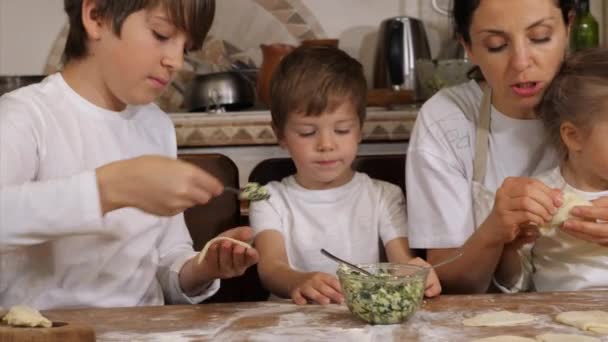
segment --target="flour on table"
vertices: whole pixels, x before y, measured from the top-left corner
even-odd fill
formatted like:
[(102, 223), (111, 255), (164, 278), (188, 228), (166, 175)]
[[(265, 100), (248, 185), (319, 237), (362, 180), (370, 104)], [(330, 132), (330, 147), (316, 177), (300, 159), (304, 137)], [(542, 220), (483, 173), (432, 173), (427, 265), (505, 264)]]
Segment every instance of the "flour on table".
[(200, 264), (205, 257), (208, 250), (210, 246), (219, 241), (226, 240), (234, 243), (244, 247), (247, 249), (252, 247), (251, 245), (245, 242), (231, 238), (227, 237), (216, 237), (207, 242), (204, 247), (198, 255), (197, 264)]
[(589, 311), (570, 311), (561, 313), (556, 316), (556, 320), (561, 323), (568, 325), (570, 325), (585, 331), (589, 331), (602, 334), (608, 334), (608, 312), (596, 310)]
[(537, 342), (535, 339), (524, 337), (509, 335), (497, 335), (499, 336), (495, 336), (477, 339), (476, 339), (471, 342)]
[(472, 318), (462, 320), (463, 325), (476, 327), (481, 326), (488, 326), (492, 327), (501, 326), (509, 326), (527, 323), (534, 321), (536, 317), (532, 315), (520, 313), (515, 313), (507, 311), (497, 311), (493, 312), (489, 312), (478, 315)]
[(32, 308), (24, 305), (18, 305), (11, 307), (7, 314), (1, 320), (11, 326), (30, 327), (40, 327), (49, 328), (52, 326), (52, 322), (40, 314), (38, 310)]
[(600, 339), (594, 337), (588, 336), (571, 334), (567, 334), (547, 333), (548, 334), (537, 335), (536, 338), (538, 342), (600, 342)]

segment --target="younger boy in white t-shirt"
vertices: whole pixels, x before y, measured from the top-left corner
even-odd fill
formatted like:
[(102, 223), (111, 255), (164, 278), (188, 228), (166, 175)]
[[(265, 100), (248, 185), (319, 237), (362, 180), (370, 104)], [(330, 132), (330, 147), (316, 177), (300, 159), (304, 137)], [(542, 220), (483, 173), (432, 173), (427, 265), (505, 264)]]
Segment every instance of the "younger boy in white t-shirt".
[[(268, 184), (270, 199), (251, 203), (249, 218), (256, 235), (254, 242), (260, 255), (258, 272), (263, 283), (274, 295), (291, 298), (297, 305), (312, 302), (323, 304), (344, 302), (339, 280), (334, 276), (337, 265), (319, 252), (324, 248), (351, 262), (362, 264), (380, 262), (380, 241), (384, 247), (389, 262), (429, 266), (422, 259), (414, 258), (408, 246), (404, 194), (398, 186), (383, 181), (372, 179), (365, 174), (356, 172), (351, 168), (362, 137), (361, 128), (365, 118), (366, 84), (361, 64), (339, 49), (328, 47), (300, 47), (284, 58), (274, 75), (271, 86), (271, 106), (272, 124), (281, 146), (289, 152), (297, 170), (296, 174)], [(425, 295), (434, 297), (440, 293), (440, 283), (433, 270), (429, 276)]]
[[(65, 0), (65, 9), (70, 21), (70, 29), (64, 53), (65, 66), (61, 72), (47, 77), (43, 82), (6, 94), (0, 98), (0, 307), (24, 304), (40, 309), (71, 307), (95, 307), (157, 305), (168, 303), (197, 303), (213, 294), (219, 287), (218, 279), (236, 276), (257, 261), (257, 252), (230, 242), (221, 242), (212, 246), (203, 262), (199, 264), (182, 213), (187, 207), (206, 202), (223, 191), (222, 185), (216, 178), (192, 165), (178, 160), (174, 127), (167, 115), (152, 102), (167, 86), (182, 64), (185, 51), (201, 47), (213, 19), (215, 7), (214, 0), (175, 1), (171, 0)], [(250, 228), (240, 228), (223, 234), (245, 241), (253, 236)]]

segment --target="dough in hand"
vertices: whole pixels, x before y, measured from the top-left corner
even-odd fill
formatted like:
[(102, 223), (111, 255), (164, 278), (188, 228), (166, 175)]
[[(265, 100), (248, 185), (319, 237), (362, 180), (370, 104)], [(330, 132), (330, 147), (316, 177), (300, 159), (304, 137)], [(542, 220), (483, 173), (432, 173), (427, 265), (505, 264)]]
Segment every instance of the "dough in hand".
[(509, 326), (527, 323), (534, 321), (536, 318), (532, 315), (520, 313), (515, 313), (507, 311), (496, 311), (494, 312), (489, 312), (478, 315), (472, 318), (466, 319), (463, 320), (463, 325), (468, 326), (487, 326), (491, 327), (504, 326)]
[(237, 244), (246, 248), (247, 249), (252, 247), (251, 245), (245, 242), (231, 238), (227, 237), (217, 237), (208, 241), (198, 255), (197, 264), (200, 264), (204, 259), (209, 248), (212, 244), (218, 241), (223, 240), (227, 240)]
[(500, 336), (495, 336), (477, 339), (476, 339), (471, 342), (537, 342), (535, 339), (524, 337), (509, 335), (498, 335)]
[(547, 333), (540, 335), (536, 336), (537, 342), (600, 342), (600, 339), (594, 337), (582, 335), (569, 334), (555, 333)]
[(562, 225), (570, 216), (570, 212), (574, 207), (579, 206), (591, 206), (592, 203), (582, 198), (575, 193), (571, 192), (564, 192), (564, 201), (562, 205), (549, 223), (546, 224), (539, 227), (541, 233), (545, 235), (551, 232), (551, 230)]
[(7, 314), (3, 317), (2, 321), (12, 326), (27, 327), (40, 327), (49, 328), (52, 326), (52, 322), (43, 316), (41, 315), (39, 311), (28, 306), (22, 305), (18, 305), (11, 307)]
[(560, 313), (556, 316), (556, 320), (567, 325), (571, 325), (584, 331), (589, 331), (602, 334), (608, 334), (608, 312), (596, 310), (591, 310), (589, 311), (572, 311)]

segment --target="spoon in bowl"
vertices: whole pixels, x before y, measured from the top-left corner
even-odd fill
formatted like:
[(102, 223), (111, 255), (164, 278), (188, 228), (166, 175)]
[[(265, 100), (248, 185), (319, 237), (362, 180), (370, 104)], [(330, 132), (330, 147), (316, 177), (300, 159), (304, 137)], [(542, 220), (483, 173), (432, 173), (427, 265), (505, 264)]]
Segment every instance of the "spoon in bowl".
[(369, 276), (373, 276), (373, 274), (366, 270), (342, 259), (336, 256), (324, 249), (320, 249), (321, 253), (327, 257), (339, 263), (342, 263), (355, 270), (361, 273)]
[[(342, 263), (359, 272), (368, 276), (372, 276), (373, 274), (355, 265), (336, 256), (324, 249), (320, 249), (321, 253), (327, 257), (339, 263)], [(437, 268), (444, 265), (454, 261), (462, 256), (463, 254), (462, 250), (459, 250), (455, 255), (448, 258), (444, 260), (434, 264), (429, 267), (433, 268)]]

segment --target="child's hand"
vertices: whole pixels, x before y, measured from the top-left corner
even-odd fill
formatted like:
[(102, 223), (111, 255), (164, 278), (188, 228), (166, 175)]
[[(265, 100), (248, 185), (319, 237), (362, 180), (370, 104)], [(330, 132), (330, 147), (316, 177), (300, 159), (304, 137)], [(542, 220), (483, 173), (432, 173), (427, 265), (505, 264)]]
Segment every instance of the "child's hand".
[(322, 305), (333, 303), (341, 304), (344, 300), (344, 299), (339, 281), (336, 277), (326, 273), (318, 272), (312, 272), (306, 274), (295, 288), (291, 290), (290, 295), (295, 304), (302, 305), (307, 304), (309, 300)]
[(194, 165), (186, 162), (162, 156), (143, 156), (104, 165), (96, 170), (101, 206), (103, 214), (124, 207), (135, 207), (152, 214), (162, 216), (170, 216), (175, 215), (194, 205), (207, 203), (212, 197), (222, 194), (223, 186), (218, 179)]
[(570, 213), (573, 218), (566, 220), (562, 226), (562, 230), (579, 239), (604, 246), (608, 246), (608, 197), (602, 197), (590, 202), (594, 205), (592, 206), (578, 206), (573, 208)]
[[(195, 272), (200, 272), (209, 281), (216, 279), (226, 279), (242, 275), (249, 267), (257, 263), (259, 258), (258, 252), (253, 248), (246, 248), (233, 242), (225, 240), (221, 240), (211, 245), (208, 250), (202, 262), (199, 264), (194, 260), (195, 268)], [(228, 237), (242, 241), (250, 241), (253, 236), (253, 232), (251, 228), (247, 227), (240, 227), (226, 231), (218, 236)]]
[(428, 274), (426, 282), (425, 297), (433, 297), (438, 296), (441, 292), (442, 288), (439, 280), (437, 275), (435, 271), (431, 266), (431, 265), (421, 258), (417, 257), (409, 261), (408, 264), (426, 267), (431, 267)]

